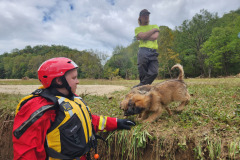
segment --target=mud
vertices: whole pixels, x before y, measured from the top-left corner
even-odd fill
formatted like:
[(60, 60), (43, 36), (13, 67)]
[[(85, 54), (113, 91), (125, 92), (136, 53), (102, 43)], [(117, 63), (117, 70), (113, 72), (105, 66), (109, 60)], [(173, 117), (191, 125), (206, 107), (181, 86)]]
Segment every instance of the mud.
[(0, 160), (8, 160), (13, 159), (13, 155), (12, 138), (12, 134), (13, 120), (14, 116), (12, 115), (3, 115), (1, 109), (0, 111)]

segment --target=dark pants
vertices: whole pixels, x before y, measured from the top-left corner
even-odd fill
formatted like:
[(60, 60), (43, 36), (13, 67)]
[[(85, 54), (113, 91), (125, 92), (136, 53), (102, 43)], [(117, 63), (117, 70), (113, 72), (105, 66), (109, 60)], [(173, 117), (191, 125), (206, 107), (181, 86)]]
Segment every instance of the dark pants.
[(158, 64), (158, 60), (157, 58), (159, 54), (155, 51), (157, 50), (153, 50), (146, 48), (139, 48), (138, 57), (138, 67), (140, 83), (139, 86), (142, 85), (151, 84), (157, 76), (158, 74), (158, 69), (159, 65)]

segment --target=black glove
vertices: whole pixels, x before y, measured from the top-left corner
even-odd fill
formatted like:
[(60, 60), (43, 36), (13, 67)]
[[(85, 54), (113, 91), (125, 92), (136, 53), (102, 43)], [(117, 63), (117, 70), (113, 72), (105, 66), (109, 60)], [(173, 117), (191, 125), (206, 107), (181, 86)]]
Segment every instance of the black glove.
[(135, 126), (137, 124), (135, 122), (127, 119), (117, 119), (117, 128), (120, 129), (125, 129), (130, 130), (131, 128), (131, 126)]

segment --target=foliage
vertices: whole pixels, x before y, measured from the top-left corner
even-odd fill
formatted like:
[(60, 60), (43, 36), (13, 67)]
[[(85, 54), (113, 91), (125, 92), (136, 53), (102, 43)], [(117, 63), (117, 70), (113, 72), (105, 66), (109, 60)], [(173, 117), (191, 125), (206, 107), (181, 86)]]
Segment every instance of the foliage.
[[(221, 19), (222, 23), (228, 24), (221, 27), (217, 27), (213, 29), (211, 36), (205, 43), (203, 46), (202, 50), (207, 56), (205, 63), (208, 68), (210, 78), (211, 74), (216, 75), (220, 74), (221, 75), (237, 74), (240, 70), (240, 40), (237, 36), (238, 32), (239, 32), (240, 20), (240, 16), (237, 14), (231, 13), (233, 14), (227, 14)], [(213, 74), (212, 72), (213, 69)]]
[(32, 48), (31, 46), (27, 46), (22, 50), (15, 49), (12, 53), (5, 53), (2, 55), (0, 55), (0, 68), (1, 78), (5, 79), (6, 78), (16, 78), (20, 79), (24, 77), (37, 78), (37, 72), (38, 68), (41, 64), (43, 62), (48, 59), (55, 57), (67, 57), (75, 61), (79, 66), (79, 78), (102, 78), (103, 68), (102, 63), (106, 58), (103, 53), (95, 51), (89, 50), (91, 51), (85, 51), (87, 50), (81, 51), (71, 49), (65, 46), (57, 46), (53, 45), (51, 46), (36, 46)]
[(112, 76), (111, 72), (115, 72), (116, 73), (117, 68), (119, 71), (118, 75), (123, 78), (128, 79), (136, 79), (137, 77), (137, 58), (138, 42), (136, 41), (126, 48), (119, 46), (115, 47), (112, 57), (108, 60), (104, 67), (105, 77), (105, 78), (110, 76), (110, 77)]
[(216, 14), (212, 14), (205, 10), (200, 10), (200, 14), (196, 14), (192, 19), (191, 21), (187, 20), (184, 21), (181, 26), (177, 27), (176, 31), (175, 32), (175, 41), (174, 48), (175, 52), (179, 53), (180, 58), (181, 62), (184, 66), (186, 76), (193, 77), (206, 74), (204, 63), (205, 59), (205, 55), (201, 53), (201, 48), (202, 46), (209, 37), (213, 28), (215, 27), (217, 23), (218, 17)]
[(171, 75), (171, 71), (170, 70), (173, 65), (177, 63), (180, 63), (179, 54), (174, 51), (173, 50), (173, 42), (174, 38), (173, 31), (169, 28), (165, 26), (160, 26), (159, 29), (160, 29), (158, 41), (158, 46), (159, 46), (158, 50), (159, 56), (158, 55), (159, 67), (159, 75), (162, 77), (170, 77), (166, 75)]
[(117, 77), (119, 73), (119, 68), (118, 68), (114, 70), (113, 69), (112, 67), (109, 67), (105, 69), (104, 72), (104, 77), (107, 78), (107, 77), (111, 80), (114, 78), (112, 77)]

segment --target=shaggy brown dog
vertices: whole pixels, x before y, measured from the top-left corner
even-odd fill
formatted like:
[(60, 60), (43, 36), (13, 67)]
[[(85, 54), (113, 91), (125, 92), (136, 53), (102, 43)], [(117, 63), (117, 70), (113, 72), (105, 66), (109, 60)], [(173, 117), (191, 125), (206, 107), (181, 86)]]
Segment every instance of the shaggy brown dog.
[[(128, 110), (128, 112), (124, 112), (124, 115), (127, 116), (135, 114), (140, 114), (142, 110), (140, 109), (142, 108), (133, 107), (129, 107), (130, 103), (129, 103), (131, 99), (134, 94), (143, 94), (141, 95), (148, 93), (151, 89), (154, 86), (152, 85), (145, 85), (141, 86), (134, 88), (126, 95), (124, 100), (122, 100), (120, 104), (120, 108), (124, 110), (124, 111)], [(131, 110), (133, 111), (130, 111)]]
[[(143, 120), (143, 122), (152, 122), (156, 120), (162, 113), (164, 108), (168, 111), (169, 115), (173, 115), (168, 107), (168, 104), (174, 101), (179, 101), (182, 103), (177, 107), (176, 111), (181, 111), (185, 108), (183, 107), (188, 104), (190, 100), (190, 96), (187, 89), (186, 85), (183, 81), (184, 77), (184, 72), (183, 68), (180, 64), (176, 64), (170, 69), (178, 68), (180, 71), (178, 78), (179, 79), (165, 81), (154, 86), (148, 85), (138, 87), (133, 89), (126, 97), (121, 103), (121, 109), (123, 109), (126, 116), (137, 114), (140, 114), (140, 119), (138, 120)], [(143, 93), (139, 92), (139, 91), (141, 87), (143, 88), (147, 86), (151, 89)], [(149, 114), (152, 113), (151, 115)]]

